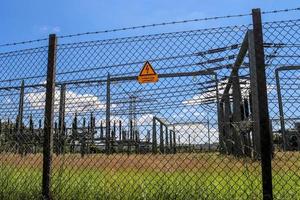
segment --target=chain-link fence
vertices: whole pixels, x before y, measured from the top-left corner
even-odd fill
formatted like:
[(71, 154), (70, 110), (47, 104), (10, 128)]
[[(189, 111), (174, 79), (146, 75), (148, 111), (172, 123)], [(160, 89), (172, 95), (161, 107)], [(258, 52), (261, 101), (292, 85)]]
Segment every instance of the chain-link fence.
[[(209, 199), (272, 199), (272, 193), (275, 199), (298, 199), (300, 195), (300, 157), (299, 102), (299, 33), (300, 19), (260, 23), (260, 11), (253, 10), (253, 24), (129, 37), (82, 42), (60, 43), (65, 37), (50, 36), (48, 46), (0, 53), (0, 64), (2, 71), (0, 83), (0, 199)], [(140, 84), (136, 78), (147, 60), (158, 74), (158, 82)]]

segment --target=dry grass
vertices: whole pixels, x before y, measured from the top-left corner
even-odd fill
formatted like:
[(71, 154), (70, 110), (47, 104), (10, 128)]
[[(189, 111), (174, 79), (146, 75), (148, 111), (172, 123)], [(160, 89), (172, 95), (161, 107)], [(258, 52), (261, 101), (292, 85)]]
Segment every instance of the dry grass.
[[(82, 158), (79, 154), (69, 154), (57, 156), (53, 155), (53, 168), (56, 169), (63, 166), (72, 169), (89, 169), (108, 170), (112, 171), (119, 170), (144, 170), (165, 172), (186, 171), (206, 171), (210, 170), (217, 171), (238, 171), (242, 168), (246, 167), (251, 170), (260, 168), (260, 162), (251, 160), (246, 158), (237, 159), (231, 156), (220, 155), (217, 153), (190, 153), (192, 154), (159, 155), (161, 154), (154, 155), (150, 154), (138, 155), (117, 154), (107, 155), (103, 154), (87, 155)], [(0, 163), (7, 165), (19, 167), (42, 168), (42, 154), (30, 154), (23, 157), (17, 154), (0, 154)], [(276, 171), (280, 170), (295, 171), (299, 171), (300, 167), (300, 152), (276, 152), (275, 157), (272, 162), (273, 168)]]
[[(237, 159), (231, 156), (220, 155), (216, 153), (190, 153), (192, 154), (158, 155), (134, 155), (118, 154), (108, 155), (102, 154), (88, 155), (83, 158), (77, 154), (68, 154), (59, 156), (53, 155), (53, 182), (52, 186), (55, 199), (79, 199), (90, 200), (100, 197), (99, 199), (139, 199), (143, 196), (148, 199), (192, 199), (261, 199), (261, 183), (260, 162), (247, 159)], [(0, 154), (0, 185), (4, 191), (0, 192), (0, 199), (28, 199), (37, 198), (40, 194), (40, 187), (42, 171), (42, 154), (21, 156), (16, 154)], [(273, 178), (275, 199), (297, 199), (300, 195), (300, 152), (277, 152), (273, 162)]]

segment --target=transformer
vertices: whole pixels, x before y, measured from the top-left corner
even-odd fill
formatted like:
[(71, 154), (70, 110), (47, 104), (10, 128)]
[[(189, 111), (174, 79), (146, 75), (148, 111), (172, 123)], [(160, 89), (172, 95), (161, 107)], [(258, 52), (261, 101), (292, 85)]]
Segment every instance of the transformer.
[(295, 128), (293, 129), (287, 129), (285, 132), (285, 150), (290, 151), (300, 151), (300, 122), (296, 122), (298, 123), (295, 123)]

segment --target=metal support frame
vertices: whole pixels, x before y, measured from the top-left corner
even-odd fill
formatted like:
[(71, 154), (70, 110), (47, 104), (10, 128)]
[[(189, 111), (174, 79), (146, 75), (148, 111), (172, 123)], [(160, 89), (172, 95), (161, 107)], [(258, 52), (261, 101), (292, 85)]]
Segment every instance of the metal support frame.
[(20, 132), (21, 134), (21, 130), (23, 125), (23, 118), (24, 102), (24, 81), (22, 81), (21, 84), (20, 89), (19, 104), (18, 112), (17, 121), (17, 127), (18, 133)]
[[(226, 153), (226, 145), (225, 143), (226, 141), (224, 137), (224, 115), (223, 104), (221, 101), (220, 103), (219, 85), (219, 81), (217, 75), (217, 73), (216, 72), (214, 76), (216, 87), (216, 91), (217, 107), (218, 121), (219, 139), (219, 147), (220, 151), (222, 154)], [(210, 148), (210, 140), (209, 142), (209, 150)]]
[[(232, 70), (220, 101), (218, 104), (218, 107), (223, 107), (222, 110), (218, 109), (218, 122), (219, 126), (218, 126), (220, 134), (219, 138), (220, 148), (221, 153), (224, 153), (226, 148), (227, 154), (232, 154), (238, 157), (244, 155), (244, 141), (240, 131), (232, 129), (230, 123), (240, 123), (242, 120), (241, 116), (242, 116), (241, 104), (242, 100), (240, 84), (238, 71), (243, 62), (245, 57), (248, 50), (248, 33), (246, 33), (234, 64)], [(232, 88), (232, 92), (233, 100), (232, 104), (233, 110), (232, 117), (231, 112), (230, 93), (229, 95), (230, 88)]]
[(16, 125), (17, 131), (18, 151), (22, 156), (23, 156), (25, 149), (24, 149), (25, 147), (23, 143), (27, 140), (26, 139), (23, 133), (24, 133), (23, 126), (23, 120), (24, 102), (24, 91), (25, 87), (24, 85), (24, 81), (22, 80), (20, 88), (19, 104), (17, 120), (15, 121), (17, 121)]
[(100, 125), (100, 137), (101, 139), (104, 138), (104, 132), (103, 127), (103, 123), (101, 120)]
[(236, 75), (238, 72), (238, 70), (243, 62), (247, 52), (248, 48), (248, 33), (246, 33), (241, 46), (234, 64), (233, 63), (233, 68), (230, 75), (228, 79), (228, 81), (224, 90), (223, 97), (222, 95), (221, 101), (224, 101), (224, 95), (228, 94), (230, 89), (232, 85), (233, 80)]
[(152, 135), (152, 153), (155, 154), (157, 153), (157, 137), (156, 124), (156, 120), (153, 119)]
[(81, 134), (79, 136), (80, 145), (80, 149), (81, 157), (83, 158), (86, 153), (86, 120), (84, 116), (83, 121), (81, 129)]
[(62, 85), (61, 86), (60, 96), (59, 113), (59, 120), (58, 129), (59, 129), (57, 137), (57, 153), (60, 154), (64, 152), (65, 138), (65, 105), (66, 89), (66, 85), (64, 84)]
[[(169, 144), (171, 143), (171, 139), (169, 136), (168, 126), (165, 126), (165, 152), (168, 153), (169, 153), (170, 148)], [(168, 139), (170, 138), (170, 140)]]
[(172, 135), (173, 141), (173, 152), (175, 155), (176, 152), (176, 148), (177, 150), (176, 145), (177, 145), (176, 140), (176, 134), (175, 130), (170, 131), (173, 133), (173, 137)]
[[(240, 83), (239, 78), (238, 69), (232, 71), (232, 85), (233, 105), (233, 117), (232, 119), (233, 123), (240, 123), (242, 120), (241, 115), (242, 117), (241, 104), (242, 99), (241, 94)], [(244, 155), (244, 144), (241, 131), (239, 130), (233, 129), (233, 139), (235, 144), (234, 147), (234, 153), (236, 156), (240, 156)]]
[[(246, 132), (244, 137), (244, 146), (245, 144), (244, 149), (245, 155), (249, 157), (252, 157), (252, 146), (251, 141), (250, 132)], [(243, 101), (243, 120), (248, 120), (250, 115), (249, 108), (249, 102), (247, 98), (246, 97)]]
[(230, 120), (231, 114), (231, 108), (229, 94), (225, 95), (223, 95), (224, 99), (224, 131), (225, 135), (224, 137), (226, 145), (227, 154), (232, 154), (233, 152), (232, 148), (233, 144), (231, 129), (230, 122), (232, 121)]
[(226, 143), (225, 132), (224, 130), (225, 126), (224, 121), (224, 102), (219, 102), (218, 109), (219, 109), (218, 114), (218, 122), (219, 138), (219, 147), (220, 153), (224, 154), (227, 153)]
[[(153, 126), (155, 125), (156, 126), (156, 121), (159, 122), (160, 130), (160, 136), (159, 134), (160, 141), (159, 145), (160, 153), (168, 153), (167, 147), (168, 146), (166, 145), (170, 143), (171, 142), (166, 140), (169, 140), (168, 133), (169, 135), (168, 126), (168, 125), (162, 121), (162, 120), (157, 117), (154, 116), (153, 119)], [(154, 127), (152, 128), (155, 128), (155, 132), (156, 131), (156, 127)], [(164, 130), (165, 128), (165, 132)]]
[[(284, 114), (282, 97), (280, 81), (279, 72), (281, 71), (296, 70), (300, 70), (300, 66), (282, 66), (284, 67), (280, 67), (275, 70), (276, 84), (278, 101), (279, 109), (280, 121), (282, 140), (283, 138), (283, 150), (286, 150), (287, 144), (286, 132), (285, 125), (285, 119)], [(298, 142), (300, 145), (300, 138), (297, 140), (299, 140)]]
[[(249, 30), (244, 38), (243, 42), (229, 78), (222, 97), (220, 106), (224, 106), (224, 113), (221, 111), (218, 112), (219, 119), (219, 123), (224, 122), (224, 135), (226, 139), (226, 144), (229, 145), (227, 149), (227, 153), (231, 154), (233, 153), (238, 156), (244, 154), (243, 146), (248, 137), (242, 137), (240, 133), (238, 135), (237, 131), (231, 129), (230, 125), (231, 121), (238, 123), (242, 121), (242, 117), (249, 114), (243, 113), (242, 106), (242, 102), (238, 72), (238, 70), (244, 59), (247, 52), (249, 50), (251, 89), (251, 107), (252, 118), (254, 122), (253, 130), (253, 134), (254, 158), (262, 160), (264, 196), (264, 199), (272, 199), (271, 164), (271, 147), (272, 149), (270, 126), (267, 99), (267, 92), (265, 72), (263, 41), (261, 18), (260, 9), (252, 9), (253, 23), (253, 31)], [(231, 113), (231, 107), (229, 95), (229, 91), (232, 86), (233, 100), (232, 104), (233, 108), (233, 114), (232, 119), (230, 119)], [(250, 141), (246, 141), (247, 145), (250, 145)], [(234, 141), (234, 148), (232, 152), (232, 145)], [(223, 128), (222, 123), (219, 128)], [(231, 136), (233, 130), (233, 139)], [(221, 144), (223, 139), (223, 138), (221, 138)], [(248, 151), (247, 154), (251, 154)]]
[[(122, 141), (122, 122), (123, 121), (119, 120), (119, 141)], [(123, 137), (123, 139), (124, 139), (124, 138)]]
[(173, 153), (173, 132), (172, 134), (173, 130), (170, 130), (169, 133), (170, 142), (169, 151), (171, 153)]
[(276, 83), (278, 99), (279, 111), (280, 118), (281, 132), (282, 137), (283, 141), (283, 150), (286, 150), (286, 143), (287, 145), (286, 139), (285, 122), (283, 109), (283, 105), (282, 98), (280, 82), (279, 77), (279, 69), (276, 69), (275, 71)]
[[(207, 118), (207, 129), (208, 143), (208, 150), (210, 153), (211, 149), (211, 139), (210, 130), (210, 126), (209, 115)], [(218, 103), (217, 105), (219, 105)]]
[(160, 123), (160, 141), (159, 145), (160, 149), (159, 147), (160, 151), (160, 153), (165, 153), (164, 143), (164, 139), (163, 134), (164, 133), (163, 129), (163, 125), (164, 124)]
[[(171, 73), (163, 74), (158, 74), (159, 78), (166, 78), (185, 77), (203, 75), (212, 75), (216, 77), (216, 73), (212, 71), (208, 70), (201, 70), (197, 71), (189, 72)], [(110, 89), (108, 89), (108, 84), (109, 86), (111, 82), (126, 81), (133, 81), (137, 80), (137, 76), (129, 76), (125, 77), (109, 77), (107, 80), (107, 92), (107, 104), (108, 102), (108, 98), (110, 98)], [(161, 120), (155, 117), (154, 116), (152, 127), (153, 125), (152, 138), (152, 153), (156, 154), (157, 152), (157, 138), (156, 119), (158, 119), (161, 123)], [(168, 139), (168, 144), (172, 143), (169, 141), (170, 137), (165, 136), (166, 138), (163, 137), (163, 129), (161, 129), (160, 132), (160, 141), (162, 141), (159, 145), (160, 151), (165, 154), (165, 148), (163, 143), (164, 139)], [(108, 124), (110, 119), (107, 117), (110, 116), (110, 111), (107, 105), (106, 110), (106, 117), (107, 115), (106, 122), (106, 132), (107, 130), (109, 125)], [(129, 122), (130, 135), (130, 139), (135, 139), (132, 132), (133, 132), (132, 122)], [(88, 83), (92, 83), (95, 82), (97, 83), (102, 82), (106, 82), (102, 80), (95, 80), (93, 81), (88, 81)], [(76, 81), (71, 83), (72, 84), (79, 84), (87, 82), (85, 81)], [(174, 133), (173, 142), (172, 142), (176, 147), (176, 143), (175, 132)], [(167, 125), (166, 129), (168, 133)], [(128, 149), (130, 146), (129, 144)], [(217, 93), (218, 95), (218, 90)], [(176, 148), (175, 151), (176, 153)]]

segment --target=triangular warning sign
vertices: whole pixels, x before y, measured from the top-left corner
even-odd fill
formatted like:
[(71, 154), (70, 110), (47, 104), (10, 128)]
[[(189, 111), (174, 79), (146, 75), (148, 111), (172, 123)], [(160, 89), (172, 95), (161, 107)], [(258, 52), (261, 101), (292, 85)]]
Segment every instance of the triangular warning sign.
[(156, 73), (154, 69), (150, 63), (148, 62), (150, 61), (146, 61), (139, 75), (140, 76), (155, 75)]
[(158, 80), (158, 75), (155, 71), (151, 64), (149, 63), (151, 62), (146, 61), (138, 77), (138, 82), (141, 83), (150, 83), (157, 82)]

